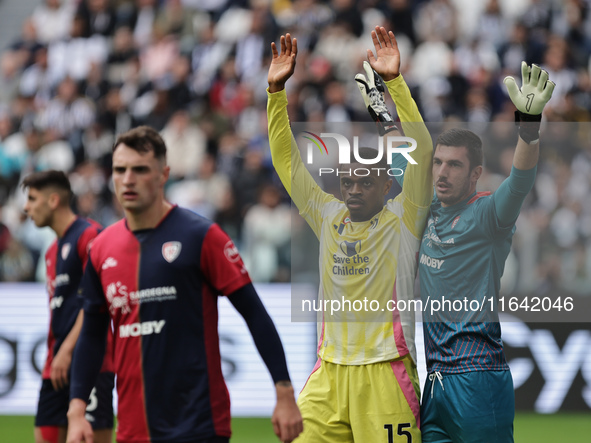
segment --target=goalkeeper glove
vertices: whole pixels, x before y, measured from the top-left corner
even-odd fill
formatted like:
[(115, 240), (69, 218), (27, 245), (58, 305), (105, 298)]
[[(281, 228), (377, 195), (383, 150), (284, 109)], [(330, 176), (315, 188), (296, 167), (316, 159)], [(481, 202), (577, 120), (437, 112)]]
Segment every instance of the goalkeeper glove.
[(355, 80), (361, 93), (365, 104), (372, 118), (376, 122), (381, 137), (387, 133), (398, 129), (390, 113), (385, 104), (385, 100), (384, 96), (385, 86), (383, 80), (377, 72), (373, 70), (368, 62), (364, 61), (363, 66), (368, 78), (360, 73), (355, 76)]
[(515, 120), (519, 125), (519, 135), (526, 142), (530, 144), (539, 142), (539, 131), (542, 113), (545, 105), (550, 99), (555, 86), (553, 82), (548, 80), (548, 73), (533, 63), (531, 68), (523, 61), (521, 65), (522, 77), (522, 85), (519, 89), (513, 77), (505, 77), (504, 81), (510, 98), (517, 109), (515, 112)]

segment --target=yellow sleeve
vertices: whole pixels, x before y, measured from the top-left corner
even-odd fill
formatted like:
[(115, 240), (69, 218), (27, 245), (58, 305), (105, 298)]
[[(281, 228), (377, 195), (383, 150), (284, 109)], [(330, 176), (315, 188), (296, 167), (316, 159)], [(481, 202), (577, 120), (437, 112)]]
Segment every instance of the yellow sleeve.
[(275, 93), (271, 93), (267, 90), (268, 97), (267, 108), (269, 140), (273, 164), (284, 186), (301, 214), (306, 220), (318, 237), (319, 236), (322, 218), (322, 210), (325, 204), (336, 199), (331, 195), (324, 192), (317, 184), (304, 165), (300, 155), (298, 147), (291, 131), (287, 111), (287, 98), (285, 89)]
[(397, 77), (385, 83), (396, 106), (397, 112), (402, 124), (402, 128), (405, 136), (415, 139), (418, 147), (410, 154), (417, 164), (408, 163), (403, 182), (402, 192), (411, 202), (420, 207), (430, 206), (433, 196), (432, 165), (433, 144), (430, 133), (424, 123), (417, 106), (401, 74)]

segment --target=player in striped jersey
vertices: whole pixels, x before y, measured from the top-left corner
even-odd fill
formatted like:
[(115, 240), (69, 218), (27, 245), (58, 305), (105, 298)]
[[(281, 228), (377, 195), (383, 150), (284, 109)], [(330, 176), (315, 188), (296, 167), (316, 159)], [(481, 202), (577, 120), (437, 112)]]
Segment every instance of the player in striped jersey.
[[(464, 129), (450, 129), (438, 137), (433, 158), (433, 176), (435, 192), (420, 250), (419, 269), (422, 301), (425, 305), (424, 326), (428, 379), (425, 385), (421, 408), (423, 442), (434, 443), (455, 442), (513, 442), (514, 396), (512, 379), (504, 354), (496, 307), (501, 279), (522, 203), (534, 184), (539, 152), (539, 129), (543, 108), (550, 98), (554, 87), (546, 72), (534, 65), (530, 68), (522, 61), (522, 87), (518, 88), (513, 78), (507, 77), (505, 81), (509, 95), (516, 108), (516, 119), (519, 123), (519, 134), (510, 175), (495, 192), (476, 192), (476, 183), (482, 172), (482, 142), (476, 134)], [(445, 299), (450, 302), (467, 300), (469, 308), (457, 310), (441, 303)], [(402, 169), (404, 164), (393, 164)], [(434, 306), (441, 309), (431, 311)]]
[(125, 213), (125, 218), (105, 229), (93, 243), (81, 286), (84, 310), (84, 321), (72, 363), (71, 399), (68, 414), (68, 443), (89, 442), (91, 427), (85, 416), (85, 400), (97, 375), (110, 321), (114, 330), (114, 364), (117, 377), (118, 409), (117, 442), (125, 443), (228, 443), (231, 435), (230, 398), (222, 373), (218, 328), (218, 295), (224, 294), (245, 320), (256, 346), (274, 380), (277, 399), (272, 421), (275, 433), (283, 443), (290, 443), (302, 430), (302, 418), (296, 405), (281, 341), (276, 329), (256, 291), (235, 245), (217, 224), (188, 210), (169, 203), (163, 196), (170, 169), (166, 164), (166, 145), (156, 130), (146, 126), (140, 126), (118, 136), (113, 148), (113, 181), (115, 194)]
[[(268, 105), (269, 137), (273, 163), (280, 178), (299, 210), (320, 240), (320, 302), (338, 300), (360, 301), (365, 297), (378, 301), (382, 307), (388, 302), (413, 299), (413, 287), (417, 266), (416, 257), (432, 194), (431, 162), (432, 141), (400, 72), (400, 56), (394, 36), (383, 28), (377, 28), (372, 33), (377, 58), (368, 50), (368, 57), (372, 66), (384, 79), (398, 110), (406, 135), (415, 139), (419, 147), (412, 153), (417, 164), (408, 166), (406, 180), (401, 193), (384, 205), (384, 199), (392, 183), (388, 176), (374, 172), (364, 178), (351, 173), (341, 175), (342, 201), (323, 191), (305, 168), (289, 125), (285, 84), (294, 72), (297, 52), (297, 41), (288, 34), (281, 37), (281, 54), (272, 43), (273, 57), (268, 76)], [(389, 312), (389, 318), (377, 317), (375, 312), (360, 311), (342, 321), (329, 321), (324, 317), (318, 325), (318, 361), (298, 399), (304, 421), (304, 431), (297, 442), (386, 442), (398, 435), (416, 443), (420, 441), (418, 387), (414, 338), (414, 312)], [(384, 132), (390, 128), (390, 134), (399, 134), (391, 119), (382, 119), (387, 110), (383, 101), (383, 94), (375, 85), (381, 79), (367, 66), (367, 78), (357, 76), (374, 117)], [(360, 169), (365, 165), (353, 163), (339, 166), (341, 171)]]
[[(24, 210), (38, 227), (48, 226), (58, 235), (45, 255), (50, 314), (47, 357), (42, 374), (42, 381), (34, 430), (36, 443), (62, 443), (66, 441), (67, 413), (69, 398), (70, 369), (73, 351), (78, 339), (83, 317), (77, 294), (88, 255), (89, 245), (101, 230), (101, 226), (92, 220), (77, 217), (69, 207), (72, 193), (68, 177), (61, 171), (49, 170), (30, 174), (24, 178), (22, 185), (28, 192)], [(101, 372), (90, 395), (90, 402), (86, 409), (86, 416), (92, 421), (95, 443), (107, 443), (111, 441), (113, 421), (112, 393), (114, 382), (111, 342), (110, 338)]]

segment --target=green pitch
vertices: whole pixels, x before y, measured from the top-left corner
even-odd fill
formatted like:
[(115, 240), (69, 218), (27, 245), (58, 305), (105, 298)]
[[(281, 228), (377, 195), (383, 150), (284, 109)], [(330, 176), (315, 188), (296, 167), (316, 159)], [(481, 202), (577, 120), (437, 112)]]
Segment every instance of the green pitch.
[[(589, 413), (564, 413), (549, 415), (542, 415), (531, 413), (517, 413), (515, 421), (515, 442), (520, 443), (537, 443), (570, 441), (577, 442), (587, 441), (591, 432), (591, 412)], [(277, 439), (274, 435), (270, 419), (262, 418), (235, 418), (233, 422), (233, 434), (232, 443), (277, 443)], [(33, 434), (33, 416), (0, 416), (0, 441), (14, 443), (31, 443)]]

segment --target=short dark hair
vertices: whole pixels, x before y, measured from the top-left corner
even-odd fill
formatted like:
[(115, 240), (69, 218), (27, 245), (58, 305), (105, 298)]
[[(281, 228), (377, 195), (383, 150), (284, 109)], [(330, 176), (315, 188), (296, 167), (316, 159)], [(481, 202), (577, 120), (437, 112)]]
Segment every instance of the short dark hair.
[[(359, 157), (366, 159), (372, 159), (378, 157), (378, 150), (370, 147), (359, 147), (358, 150)], [(376, 168), (382, 168), (387, 170), (391, 167), (388, 164), (386, 155), (382, 155), (381, 159), (375, 164), (367, 165), (367, 169)], [(351, 163), (358, 163), (354, 156), (354, 152), (352, 150), (350, 154)], [(387, 178), (389, 177), (386, 173), (382, 174), (380, 171), (380, 177), (384, 176)], [(346, 165), (340, 164), (339, 163), (339, 169)]]
[(38, 190), (43, 190), (47, 188), (55, 188), (63, 192), (66, 200), (61, 203), (68, 204), (73, 194), (69, 179), (63, 171), (53, 170), (46, 170), (43, 171), (32, 173), (26, 176), (21, 183), (22, 189), (31, 188)]
[(113, 154), (120, 144), (124, 144), (130, 148), (141, 153), (154, 152), (154, 157), (159, 160), (166, 160), (166, 146), (164, 141), (158, 132), (154, 129), (148, 126), (139, 126), (119, 135), (116, 140), (113, 146)]
[(466, 147), (470, 164), (470, 169), (482, 165), (483, 161), (482, 141), (481, 141), (480, 137), (473, 132), (465, 129), (457, 128), (452, 128), (440, 134), (435, 145), (440, 145), (458, 147)]

